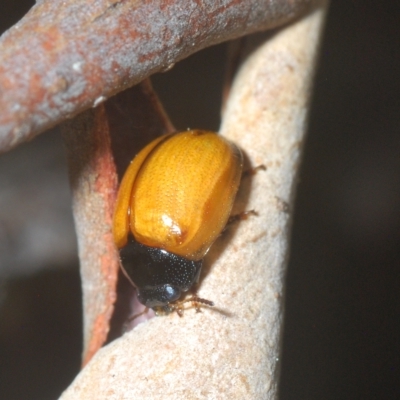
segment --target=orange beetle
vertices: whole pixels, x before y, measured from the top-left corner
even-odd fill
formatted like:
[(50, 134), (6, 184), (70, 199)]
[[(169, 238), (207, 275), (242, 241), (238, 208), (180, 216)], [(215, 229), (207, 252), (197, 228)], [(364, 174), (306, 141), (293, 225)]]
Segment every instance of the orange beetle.
[(175, 302), (197, 282), (199, 277), (203, 258), (228, 221), (241, 178), (243, 161), (242, 153), (236, 145), (213, 132), (197, 130), (192, 130), (179, 133), (164, 135), (151, 142), (133, 159), (122, 180), (119, 190), (114, 218), (113, 232), (115, 242), (120, 251), (122, 265), (125, 272), (137, 289), (139, 301), (147, 307), (168, 312), (171, 308), (171, 303)]

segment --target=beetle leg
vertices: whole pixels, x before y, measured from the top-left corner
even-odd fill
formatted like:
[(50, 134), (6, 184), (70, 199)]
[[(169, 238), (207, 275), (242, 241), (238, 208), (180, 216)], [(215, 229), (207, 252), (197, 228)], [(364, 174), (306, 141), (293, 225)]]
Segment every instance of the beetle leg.
[(177, 313), (179, 317), (183, 317), (183, 308), (181, 304), (179, 305), (175, 308), (175, 310)]
[(172, 305), (171, 306), (171, 311), (175, 311), (181, 318), (183, 316), (184, 310), (183, 304), (189, 302), (191, 302), (193, 307), (195, 308), (196, 312), (201, 312), (201, 309), (202, 305), (207, 305), (205, 306), (213, 307), (215, 303), (211, 301), (203, 298), (201, 298), (196, 295), (193, 295), (188, 298), (179, 301)]
[[(250, 215), (253, 216), (258, 216), (258, 215), (257, 211), (253, 210), (248, 210), (250, 211), (245, 211), (238, 214), (232, 215), (229, 218), (224, 229), (223, 229), (221, 233), (223, 234), (231, 224), (244, 220), (246, 220)], [(259, 171), (262, 170), (264, 171), (268, 168), (263, 164), (262, 164), (252, 168), (250, 168), (242, 172), (241, 180), (254, 175)]]
[(254, 210), (248, 210), (250, 211), (245, 211), (238, 214), (232, 215), (230, 216), (224, 229), (222, 232), (223, 234), (228, 228), (228, 227), (234, 223), (244, 220), (245, 220), (250, 216), (258, 216), (258, 212)]
[(213, 307), (215, 303), (209, 300), (198, 297), (196, 294), (195, 294), (190, 297), (191, 298), (185, 299), (182, 302), (182, 303), (191, 302), (193, 307), (195, 308), (196, 312), (201, 312), (201, 306), (204, 305), (211, 307)]
[(242, 172), (241, 180), (242, 178), (242, 180), (250, 176), (251, 176), (255, 175), (258, 171), (262, 170), (264, 171), (268, 168), (263, 164), (262, 164), (252, 168), (250, 168)]

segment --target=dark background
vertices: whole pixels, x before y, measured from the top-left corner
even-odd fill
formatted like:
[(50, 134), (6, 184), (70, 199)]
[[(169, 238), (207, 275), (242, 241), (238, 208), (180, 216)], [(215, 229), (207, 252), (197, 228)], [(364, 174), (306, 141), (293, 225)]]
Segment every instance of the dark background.
[[(397, 1), (337, 0), (332, 2), (323, 43), (314, 94), (310, 123), (294, 216), (291, 259), (287, 277), (285, 326), (282, 359), (281, 399), (364, 399), (400, 399), (400, 342), (399, 338), (400, 250), (400, 7)], [(64, 154), (59, 133), (56, 128), (0, 158), (0, 399), (55, 399), (71, 381), (79, 369), (81, 346), (81, 297)], [(153, 82), (177, 128), (198, 127), (217, 130), (219, 125), (219, 108), (224, 68), (225, 45), (220, 45), (203, 51), (175, 66), (170, 72), (155, 76)], [(19, 19), (33, 3), (21, 0), (1, 0), (0, 31), (5, 30)], [(42, 213), (44, 208), (49, 212), (28, 226), (32, 218)]]

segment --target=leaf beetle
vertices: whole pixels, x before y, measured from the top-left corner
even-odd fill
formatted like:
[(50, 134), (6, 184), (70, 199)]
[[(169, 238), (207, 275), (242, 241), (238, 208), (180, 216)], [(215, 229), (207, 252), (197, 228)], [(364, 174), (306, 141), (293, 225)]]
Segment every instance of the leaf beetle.
[[(152, 308), (158, 313), (167, 313), (178, 308), (174, 307), (181, 297), (186, 292), (198, 281), (204, 256), (227, 224), (241, 179), (243, 164), (243, 157), (241, 151), (235, 144), (213, 132), (198, 130), (191, 130), (177, 133), (164, 135), (152, 141), (134, 157), (124, 175), (118, 193), (113, 225), (113, 234), (116, 245), (120, 251), (121, 263), (125, 274), (137, 289), (139, 301), (148, 308)], [(195, 296), (192, 301), (213, 305), (213, 303)]]

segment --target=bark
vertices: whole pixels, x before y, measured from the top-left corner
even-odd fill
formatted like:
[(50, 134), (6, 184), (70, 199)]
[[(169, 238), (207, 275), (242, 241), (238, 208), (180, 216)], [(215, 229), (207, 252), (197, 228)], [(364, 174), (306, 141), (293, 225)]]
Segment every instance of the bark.
[(43, 0), (38, 2), (22, 20), (0, 38), (0, 152), (6, 151), (41, 132), (91, 107), (95, 107), (111, 96), (141, 81), (153, 73), (168, 69), (176, 62), (205, 47), (254, 32), (282, 24), (307, 9), (312, 0), (281, 0), (277, 1), (241, 0), (174, 0), (152, 1), (122, 0)]
[(105, 342), (109, 328), (109, 321), (114, 310), (113, 306), (115, 301), (118, 266), (118, 253), (113, 241), (112, 232), (112, 219), (117, 187), (117, 177), (112, 155), (107, 116), (103, 105), (95, 109), (82, 114), (64, 126), (64, 136), (68, 151), (69, 168), (73, 203), (73, 210), (78, 242), (83, 298), (84, 331), (83, 358), (84, 365)]

